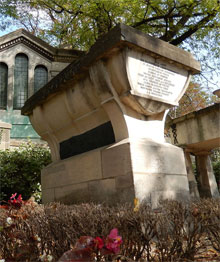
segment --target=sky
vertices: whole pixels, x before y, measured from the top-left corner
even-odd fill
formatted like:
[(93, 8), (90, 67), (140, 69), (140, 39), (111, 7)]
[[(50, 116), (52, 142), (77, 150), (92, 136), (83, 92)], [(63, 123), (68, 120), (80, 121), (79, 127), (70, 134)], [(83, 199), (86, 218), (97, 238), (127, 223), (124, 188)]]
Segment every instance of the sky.
[(14, 31), (18, 29), (17, 27), (12, 27), (9, 29), (7, 29), (3, 31), (0, 31), (0, 36), (2, 36), (9, 33)]

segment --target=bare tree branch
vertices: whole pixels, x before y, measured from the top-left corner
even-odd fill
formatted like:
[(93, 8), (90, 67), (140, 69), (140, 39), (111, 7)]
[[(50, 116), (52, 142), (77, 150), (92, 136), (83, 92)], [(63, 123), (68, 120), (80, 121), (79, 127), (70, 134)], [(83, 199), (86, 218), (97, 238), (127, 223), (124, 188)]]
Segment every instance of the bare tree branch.
[(172, 43), (170, 44), (176, 45), (180, 44), (182, 42), (187, 38), (189, 37), (197, 31), (203, 26), (207, 24), (210, 20), (211, 19), (214, 17), (215, 17), (217, 10), (214, 10), (216, 11), (212, 11), (214, 12), (207, 15), (207, 16), (202, 19), (197, 23), (192, 26), (188, 31), (183, 33), (180, 37), (178, 37), (175, 39), (169, 42)]

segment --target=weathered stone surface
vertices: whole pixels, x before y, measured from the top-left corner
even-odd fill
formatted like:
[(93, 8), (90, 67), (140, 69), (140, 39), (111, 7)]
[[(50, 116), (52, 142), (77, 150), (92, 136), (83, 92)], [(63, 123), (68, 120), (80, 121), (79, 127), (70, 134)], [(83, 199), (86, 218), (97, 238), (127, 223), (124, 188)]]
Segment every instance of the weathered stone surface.
[(145, 200), (150, 202), (155, 206), (158, 198), (158, 196), (154, 202), (153, 200), (154, 196), (158, 193), (159, 198), (165, 199), (168, 198), (175, 198), (178, 194), (182, 194), (184, 191), (183, 197), (189, 193), (189, 188), (186, 170), (184, 157), (183, 150), (172, 145), (164, 143), (155, 143), (157, 142), (142, 139), (142, 140), (131, 141), (131, 157), (135, 192), (135, 196), (142, 201)]
[(165, 174), (186, 174), (186, 169), (184, 161), (184, 157), (182, 149), (167, 143), (163, 143), (163, 144), (148, 140), (141, 139), (143, 140), (137, 140), (131, 143), (131, 150), (132, 168), (135, 173), (149, 173), (154, 174), (152, 173), (160, 174), (164, 173)]
[(92, 180), (100, 179), (102, 178), (101, 159), (101, 155), (99, 150), (95, 150), (76, 156), (77, 157), (72, 157), (63, 161), (65, 161), (66, 170), (71, 177), (73, 179), (74, 183), (79, 183)]
[(91, 180), (102, 179), (101, 164), (101, 156), (100, 151), (91, 151), (91, 152), (79, 155), (79, 156), (65, 160), (61, 162), (51, 164), (47, 167), (42, 170), (42, 176), (41, 181), (43, 190), (50, 188), (63, 187), (67, 186), (71, 184), (83, 183)]
[(184, 192), (183, 196), (182, 194), (183, 200), (187, 194), (189, 199), (189, 189), (187, 177), (182, 175), (174, 175), (166, 174), (168, 175), (160, 174), (141, 174), (135, 173), (134, 176), (134, 182), (135, 194), (137, 198), (141, 201), (145, 200), (151, 202), (152, 204), (153, 198), (154, 200), (156, 194), (158, 194), (158, 198), (157, 196), (156, 199), (162, 198), (163, 199), (176, 199), (176, 196), (181, 194)]
[(116, 195), (116, 192), (115, 179), (113, 178), (110, 179), (107, 179), (95, 181), (92, 181), (88, 183), (90, 199), (90, 201), (98, 203), (104, 202), (110, 204), (112, 204), (120, 197)]
[(88, 183), (82, 183), (78, 184), (75, 184), (63, 186), (58, 187), (54, 189), (55, 193), (55, 196), (54, 201), (58, 201), (63, 203), (70, 204), (83, 202), (87, 202), (90, 200), (88, 192)]
[[(209, 151), (215, 148), (220, 147), (220, 105), (219, 103), (197, 111), (193, 112), (181, 117), (171, 120), (167, 122), (167, 126), (171, 127), (171, 125), (176, 125), (176, 129), (177, 139), (178, 144), (183, 146), (192, 152)], [(170, 133), (173, 141), (173, 135), (172, 130), (170, 127)]]
[[(104, 149), (99, 149), (61, 161), (62, 165), (54, 164), (44, 169), (42, 176), (42, 184), (43, 194), (48, 190), (45, 188), (54, 188), (56, 201), (61, 201), (67, 203), (78, 203), (80, 196), (83, 201), (104, 202), (111, 204), (118, 202), (132, 202), (135, 197), (141, 200), (147, 200), (156, 205), (152, 198), (158, 191), (159, 198), (174, 198), (181, 195), (184, 197), (189, 193), (189, 188), (186, 171), (182, 162), (183, 154), (182, 150), (169, 144), (157, 144), (157, 146), (152, 148), (152, 141), (142, 141), (141, 146), (145, 148), (141, 152), (141, 158), (133, 153), (137, 151), (134, 145), (137, 143), (125, 141), (125, 144), (119, 143), (111, 147)], [(165, 164), (167, 159), (171, 160), (167, 165), (155, 163), (155, 157), (158, 156), (163, 158), (166, 156)], [(79, 193), (81, 186), (83, 192)], [(157, 152), (155, 154), (155, 147)]]
[(120, 189), (132, 187), (134, 185), (133, 180), (133, 173), (131, 172), (128, 174), (124, 175), (115, 177), (116, 184), (116, 188), (119, 190)]
[(130, 153), (130, 145), (127, 143), (123, 144), (121, 144), (112, 146), (102, 150), (102, 166), (103, 178), (117, 177), (118, 176), (126, 175), (132, 172), (131, 162)]
[[(218, 103), (203, 109), (190, 113), (178, 118), (167, 121), (167, 125), (170, 129), (171, 139), (172, 142), (180, 145), (184, 148), (188, 178), (189, 181), (190, 193), (193, 198), (201, 196), (202, 197), (219, 197), (219, 194), (216, 181), (208, 155), (210, 154), (212, 149), (220, 147), (220, 104)], [(198, 185), (197, 185), (192, 168), (192, 163), (190, 157), (190, 153), (196, 156), (196, 165), (198, 177)], [(175, 135), (175, 142), (174, 139), (174, 133)]]
[[(42, 190), (47, 189), (49, 189), (64, 185), (65, 185), (69, 182), (65, 182), (69, 180), (65, 165), (62, 163), (53, 163), (43, 169), (41, 174), (42, 174), (41, 180)], [(67, 174), (67, 178), (66, 175), (64, 178), (63, 174)]]
[(196, 155), (196, 164), (198, 176), (199, 183), (198, 187), (199, 187), (200, 196), (205, 198), (209, 197), (218, 198), (220, 197), (217, 185), (215, 176), (213, 170), (211, 160), (209, 156), (209, 152), (197, 152)]
[(164, 178), (164, 189), (169, 190), (173, 190), (177, 192), (182, 191), (189, 192), (189, 186), (187, 176), (186, 174), (176, 174), (172, 175), (170, 174), (166, 174)]
[(117, 193), (118, 199), (117, 197), (117, 202), (116, 202), (112, 204), (119, 203), (129, 203), (133, 204), (134, 202), (135, 196), (136, 198), (135, 193), (135, 191), (134, 186), (129, 186), (131, 187), (121, 188), (117, 188)]
[(53, 188), (49, 188), (51, 189), (42, 189), (43, 194), (42, 195), (42, 201), (43, 203), (47, 203), (54, 202), (55, 200), (55, 191), (54, 193), (55, 189)]
[(12, 125), (8, 123), (2, 122), (0, 120), (0, 149), (2, 150), (9, 149), (10, 145), (10, 132)]
[(189, 151), (188, 153), (186, 149), (184, 150), (186, 166), (187, 173), (189, 184), (190, 196), (195, 199), (198, 198), (199, 198), (199, 194), (198, 190), (197, 183), (194, 172), (193, 168), (192, 163), (191, 157)]
[(149, 202), (150, 202), (153, 209), (158, 207), (160, 199), (161, 200), (167, 200), (165, 199), (176, 200), (182, 202), (187, 202), (190, 200), (189, 196), (188, 191), (181, 190), (179, 191), (174, 190), (166, 191), (162, 190), (164, 191), (156, 191), (151, 193), (151, 196)]

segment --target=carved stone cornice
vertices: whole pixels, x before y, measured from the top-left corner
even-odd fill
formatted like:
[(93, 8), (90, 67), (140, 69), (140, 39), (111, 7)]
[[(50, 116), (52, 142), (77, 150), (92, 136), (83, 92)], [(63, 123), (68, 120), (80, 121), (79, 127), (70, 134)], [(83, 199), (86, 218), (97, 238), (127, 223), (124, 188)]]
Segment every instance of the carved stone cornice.
[(45, 57), (51, 61), (54, 61), (54, 55), (50, 53), (44, 49), (30, 41), (23, 36), (20, 36), (16, 38), (4, 43), (0, 44), (0, 52), (10, 48), (18, 44), (23, 44), (27, 46), (37, 52)]
[[(18, 35), (12, 39), (8, 40), (4, 37), (0, 37), (0, 52), (1, 52), (19, 44), (23, 44), (38, 53), (46, 58), (50, 61), (60, 62), (71, 63), (72, 61), (77, 59), (85, 53), (82, 51), (70, 49), (62, 49), (53, 47), (49, 45), (45, 42), (41, 40), (22, 29), (17, 31), (13, 32), (21, 35)], [(31, 37), (31, 40), (27, 39)], [(1, 43), (1, 40), (3, 40), (3, 43)]]
[(62, 56), (56, 55), (53, 57), (53, 61), (57, 62), (70, 63), (74, 61), (72, 60), (75, 60), (79, 58), (79, 56)]

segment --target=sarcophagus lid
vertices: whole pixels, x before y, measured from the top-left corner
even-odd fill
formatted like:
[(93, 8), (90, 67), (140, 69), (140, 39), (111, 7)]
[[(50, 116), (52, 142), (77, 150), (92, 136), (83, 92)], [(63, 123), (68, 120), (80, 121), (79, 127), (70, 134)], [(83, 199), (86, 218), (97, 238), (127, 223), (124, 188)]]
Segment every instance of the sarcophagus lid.
[[(139, 112), (148, 115), (156, 113), (177, 104), (187, 87), (190, 75), (200, 72), (200, 66), (199, 62), (195, 60), (191, 54), (168, 43), (152, 37), (123, 24), (120, 24), (112, 30), (93, 45), (88, 53), (77, 61), (71, 64), (29, 99), (27, 101), (22, 109), (22, 114), (26, 115), (30, 115), (35, 107), (44, 103), (57, 94), (69, 88), (73, 88), (75, 83), (87, 77), (90, 77), (94, 85), (102, 85), (96, 88), (97, 95), (107, 99), (114, 94), (112, 87), (122, 102)], [(94, 79), (101, 76), (100, 80)], [(96, 70), (100, 71), (97, 74)]]

